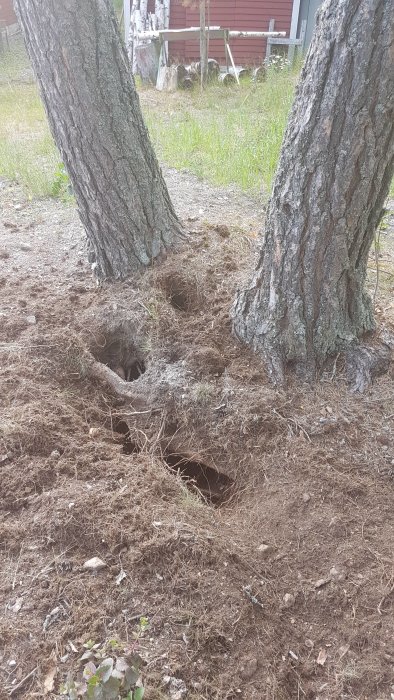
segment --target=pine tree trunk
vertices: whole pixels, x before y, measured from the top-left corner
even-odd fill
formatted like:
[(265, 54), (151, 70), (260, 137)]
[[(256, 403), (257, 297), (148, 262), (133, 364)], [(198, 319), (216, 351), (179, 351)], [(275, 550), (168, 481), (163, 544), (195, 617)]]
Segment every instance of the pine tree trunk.
[(176, 216), (143, 120), (125, 49), (121, 41), (111, 0), (15, 0), (28, 52), (36, 74), (52, 132), (70, 177), (81, 218), (97, 263), (96, 273), (100, 279), (123, 279), (139, 268), (149, 265), (177, 242), (182, 235), (182, 228)]
[(290, 364), (311, 379), (329, 355), (348, 347), (365, 332), (374, 329), (372, 304), (364, 288), (368, 255), (392, 178), (394, 154), (394, 64), (393, 39), (394, 13), (392, 0), (333, 0), (324, 4), (318, 17), (315, 33), (301, 76), (283, 144), (278, 169), (268, 210), (261, 253), (254, 279), (248, 289), (238, 293), (233, 312), (235, 333), (264, 357), (273, 378), (283, 382), (286, 364)]

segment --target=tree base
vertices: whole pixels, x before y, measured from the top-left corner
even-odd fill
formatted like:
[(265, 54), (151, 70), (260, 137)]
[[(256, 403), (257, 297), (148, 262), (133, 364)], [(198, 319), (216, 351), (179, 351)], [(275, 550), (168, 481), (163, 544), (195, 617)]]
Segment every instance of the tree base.
[(391, 346), (385, 342), (379, 342), (373, 346), (361, 345), (347, 351), (345, 369), (348, 381), (351, 387), (352, 391), (361, 393), (365, 392), (372, 383), (375, 378), (388, 372), (392, 357)]

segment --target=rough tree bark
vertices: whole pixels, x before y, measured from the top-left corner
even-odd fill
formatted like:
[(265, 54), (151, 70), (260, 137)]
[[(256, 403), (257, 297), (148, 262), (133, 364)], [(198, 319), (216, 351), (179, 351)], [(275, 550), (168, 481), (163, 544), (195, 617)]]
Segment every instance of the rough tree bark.
[(97, 263), (96, 274), (101, 279), (112, 278), (123, 279), (139, 268), (149, 265), (182, 237), (182, 228), (176, 216), (143, 120), (125, 49), (121, 41), (111, 0), (14, 0), (30, 58), (37, 77), (52, 132), (70, 177), (81, 218)]
[(348, 347), (365, 332), (374, 329), (372, 304), (364, 288), (368, 255), (392, 178), (394, 158), (394, 88), (393, 3), (386, 0), (333, 0), (324, 4), (319, 14), (315, 33), (301, 76), (283, 144), (277, 173), (267, 214), (261, 253), (256, 272), (249, 288), (239, 292), (233, 310), (234, 332), (263, 356), (273, 380), (283, 381), (286, 364), (291, 364), (306, 378), (313, 378), (328, 356)]

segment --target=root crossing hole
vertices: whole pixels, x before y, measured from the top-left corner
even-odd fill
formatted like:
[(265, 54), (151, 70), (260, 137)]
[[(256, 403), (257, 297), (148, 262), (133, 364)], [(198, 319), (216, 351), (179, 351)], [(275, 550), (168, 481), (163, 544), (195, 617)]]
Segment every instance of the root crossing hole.
[(235, 484), (234, 480), (190, 455), (183, 453), (169, 453), (164, 456), (164, 460), (169, 468), (171, 472), (177, 473), (186, 483), (187, 487), (194, 492), (199, 492), (205, 500), (215, 505), (222, 503), (230, 494)]
[(143, 354), (139, 348), (138, 344), (133, 341), (134, 330), (124, 328), (103, 334), (103, 338), (99, 337), (94, 346), (92, 346), (91, 351), (95, 359), (108, 367), (122, 379), (128, 382), (132, 382), (138, 379), (146, 370), (146, 365)]

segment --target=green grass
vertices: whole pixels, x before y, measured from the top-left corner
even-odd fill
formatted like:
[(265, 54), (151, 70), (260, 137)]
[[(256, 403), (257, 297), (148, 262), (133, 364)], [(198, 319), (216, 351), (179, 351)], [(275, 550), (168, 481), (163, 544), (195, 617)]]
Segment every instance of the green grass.
[[(162, 94), (152, 90), (141, 90), (141, 102), (146, 121), (159, 156), (167, 164), (177, 168), (184, 168), (215, 184), (236, 184), (246, 191), (257, 191), (263, 186), (267, 190), (271, 185), (294, 88), (294, 76), (288, 73), (271, 74), (267, 82), (256, 86), (250, 83), (234, 88), (209, 87), (202, 95), (198, 88), (191, 93)], [(32, 196), (47, 196), (53, 194), (60, 157), (51, 137), (42, 104), (35, 84), (18, 82), (18, 76), (26, 72), (27, 61), (22, 49), (12, 53), (6, 53), (0, 60), (0, 74), (5, 77), (0, 85), (0, 175), (23, 184)]]
[(35, 85), (31, 84), (10, 84), (0, 86), (0, 175), (23, 185), (31, 196), (47, 196), (52, 194), (60, 157), (50, 134), (44, 110)]
[(245, 191), (254, 192), (263, 188), (267, 191), (271, 186), (277, 163), (281, 144), (294, 91), (295, 77), (290, 72), (278, 73), (271, 72), (266, 82), (255, 86), (249, 82), (238, 87), (226, 88), (211, 85), (202, 95), (198, 87), (190, 94), (160, 95), (153, 98), (142, 91), (141, 98), (144, 115), (159, 157), (168, 164), (176, 168), (186, 168), (201, 178), (220, 185), (236, 184)]
[[(262, 190), (267, 195), (270, 189), (277, 164), (282, 138), (293, 97), (296, 75), (290, 71), (279, 72), (271, 71), (266, 82), (257, 85), (247, 82), (238, 87), (225, 88), (211, 85), (203, 94), (197, 87), (193, 92), (160, 93), (152, 89), (140, 90), (142, 110), (159, 158), (168, 165), (180, 169), (184, 168), (211, 183), (221, 185), (236, 184), (245, 192), (255, 193)], [(31, 81), (31, 74), (22, 44), (18, 42), (12, 51), (0, 55), (0, 176), (21, 183), (31, 196), (65, 196), (64, 176), (59, 171), (60, 156), (50, 134), (46, 117), (36, 86)], [(389, 195), (394, 198), (394, 184)]]
[(113, 0), (113, 4), (115, 9), (115, 12), (119, 22), (121, 29), (122, 33), (123, 31), (123, 0)]
[(0, 53), (0, 85), (14, 81), (21, 82), (32, 81), (32, 73), (24, 46), (23, 42), (20, 36), (16, 38), (11, 39), (11, 50), (6, 49), (3, 53)]
[(47, 120), (29, 64), (22, 40), (18, 37), (12, 44), (12, 50), (0, 54), (0, 176), (17, 182), (24, 186), (30, 196), (47, 196), (52, 194), (57, 175), (60, 156), (50, 134)]

